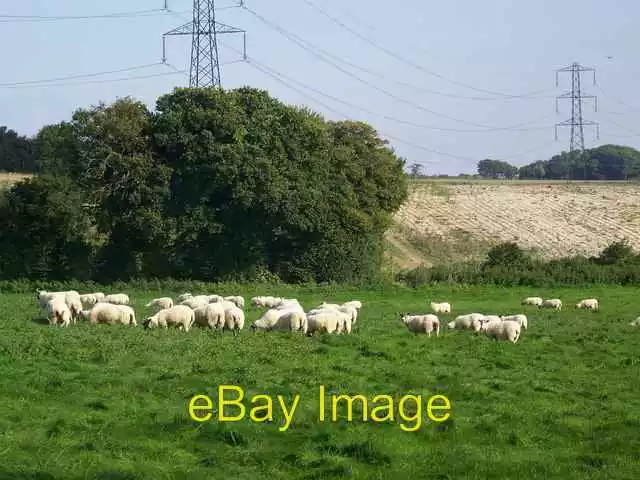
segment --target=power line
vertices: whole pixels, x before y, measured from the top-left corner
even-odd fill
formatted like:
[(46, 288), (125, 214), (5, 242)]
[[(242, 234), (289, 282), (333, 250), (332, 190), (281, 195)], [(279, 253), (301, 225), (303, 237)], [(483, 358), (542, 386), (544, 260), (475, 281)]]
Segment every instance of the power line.
[[(375, 48), (400, 61), (424, 72), (453, 84), (484, 93), (496, 96), (512, 98), (520, 98), (534, 94), (549, 91), (547, 89), (536, 92), (531, 92), (527, 94), (516, 95), (506, 94), (502, 92), (498, 92), (480, 88), (461, 82), (449, 78), (436, 72), (427, 69), (421, 65), (415, 63), (393, 52), (377, 43), (353, 29), (337, 18), (333, 16), (317, 5), (309, 0), (301, 0), (306, 4), (313, 9), (320, 13), (339, 26), (365, 42), (371, 45)], [(246, 5), (244, 8), (247, 9)]]
[(332, 66), (336, 69), (366, 85), (395, 100), (427, 113), (456, 122), (470, 125), (480, 127), (486, 131), (508, 130), (527, 125), (538, 121), (538, 119), (505, 127), (498, 127), (469, 121), (450, 116), (434, 111), (412, 101), (401, 97), (368, 81), (344, 68), (335, 62), (324, 57), (336, 57), (331, 54), (277, 25), (244, 5), (243, 8), (253, 15), (259, 20), (277, 31), (286, 38), (322, 61)]
[(37, 22), (46, 22), (67, 21), (78, 20), (101, 19), (116, 19), (142, 17), (162, 15), (167, 13), (166, 9), (162, 8), (160, 9), (153, 9), (133, 11), (119, 12), (105, 14), (83, 15), (63, 15), (53, 16), (31, 15), (12, 15), (0, 14), (0, 23), (14, 23)]
[[(351, 118), (344, 113), (334, 108), (299, 88), (292, 85), (286, 79), (289, 77), (249, 57), (248, 56), (247, 61), (252, 67), (294, 91), (343, 118), (348, 119)], [(411, 142), (407, 140), (378, 130), (383, 136), (415, 148), (439, 155), (466, 161), (478, 162), (478, 159), (449, 153), (440, 151)], [(522, 153), (511, 155), (505, 158), (510, 159), (522, 156), (550, 145), (550, 142), (546, 142), (543, 146), (537, 146)], [(305, 85), (297, 81), (293, 81), (303, 87), (313, 91), (322, 96), (326, 96), (334, 100), (343, 103), (347, 103), (311, 87)], [(425, 162), (422, 163), (439, 163), (434, 161)]]

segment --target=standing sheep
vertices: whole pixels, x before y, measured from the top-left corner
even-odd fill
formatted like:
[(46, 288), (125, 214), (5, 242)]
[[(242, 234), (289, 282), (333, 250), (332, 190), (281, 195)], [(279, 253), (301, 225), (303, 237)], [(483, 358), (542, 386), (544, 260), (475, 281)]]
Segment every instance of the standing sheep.
[(188, 332), (195, 321), (195, 314), (192, 308), (185, 305), (178, 305), (168, 309), (162, 310), (145, 320), (143, 324), (146, 328), (159, 327), (168, 328), (169, 326), (178, 328)]
[[(119, 324), (136, 326), (135, 313), (131, 307), (124, 305), (119, 305), (103, 302), (99, 302), (88, 312), (88, 319), (91, 324), (103, 324), (114, 325)], [(86, 316), (86, 311), (81, 314)]]
[(440, 322), (436, 315), (430, 314), (415, 314), (399, 313), (400, 321), (407, 327), (409, 331), (417, 335), (421, 333), (426, 333), (429, 338), (434, 330), (437, 336), (439, 336), (440, 326)]
[(214, 302), (201, 307), (196, 308), (194, 311), (195, 315), (194, 320), (194, 325), (215, 330), (221, 330), (224, 328), (225, 318), (225, 310), (221, 302)]
[(562, 301), (559, 299), (548, 299), (543, 301), (543, 303), (538, 307), (541, 308), (551, 308), (560, 311), (562, 308)]
[(527, 316), (523, 314), (518, 314), (514, 315), (500, 316), (501, 321), (513, 321), (517, 323), (525, 330), (527, 330), (528, 322)]
[(114, 294), (106, 295), (104, 299), (100, 302), (107, 303), (118, 305), (128, 305), (130, 302), (129, 296), (126, 294), (120, 293), (118, 294)]
[(451, 313), (451, 307), (450, 303), (446, 302), (438, 303), (432, 302), (431, 301), (430, 306), (432, 310), (435, 314), (447, 314)]
[(522, 300), (521, 305), (528, 305), (539, 306), (543, 303), (543, 299), (540, 297), (527, 297)]
[(469, 313), (471, 314), (460, 315), (456, 317), (453, 321), (449, 322), (448, 327), (451, 329), (473, 329), (476, 333), (480, 331), (482, 323), (486, 319), (485, 315), (478, 313)]
[(224, 310), (225, 318), (224, 329), (233, 331), (234, 336), (238, 335), (240, 330), (244, 329), (245, 318), (244, 311), (240, 308), (234, 304), (233, 307)]
[(245, 301), (243, 297), (241, 296), (226, 296), (228, 297), (224, 297), (224, 300), (233, 302), (233, 303), (239, 307), (239, 308), (244, 309), (245, 305)]
[(45, 308), (47, 311), (47, 317), (51, 325), (55, 325), (60, 324), (61, 327), (68, 327), (70, 324), (72, 315), (70, 310), (63, 297), (59, 296), (55, 296), (46, 303)]
[(595, 311), (599, 310), (599, 303), (598, 299), (592, 298), (588, 298), (590, 299), (586, 299), (582, 300), (575, 305), (576, 308), (581, 309), (589, 309)]
[(497, 340), (508, 340), (515, 344), (518, 340), (520, 336), (521, 328), (519, 323), (512, 321), (492, 321), (483, 325), (483, 329), (488, 337)]

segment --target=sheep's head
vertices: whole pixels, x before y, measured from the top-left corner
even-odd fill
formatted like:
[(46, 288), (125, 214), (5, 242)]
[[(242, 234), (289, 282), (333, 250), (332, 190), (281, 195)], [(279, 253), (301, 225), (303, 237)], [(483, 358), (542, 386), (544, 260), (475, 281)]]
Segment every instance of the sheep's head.
[(145, 319), (142, 323), (144, 327), (144, 328), (148, 328), (157, 327), (158, 323), (158, 317), (155, 315)]

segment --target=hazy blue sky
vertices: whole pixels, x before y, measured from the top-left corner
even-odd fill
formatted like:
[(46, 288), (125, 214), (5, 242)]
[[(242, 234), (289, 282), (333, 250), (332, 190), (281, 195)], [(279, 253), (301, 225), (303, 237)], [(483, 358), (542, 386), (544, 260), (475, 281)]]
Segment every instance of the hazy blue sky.
[[(577, 62), (597, 69), (598, 88), (593, 86), (591, 73), (583, 75), (584, 91), (598, 96), (598, 113), (594, 112), (592, 100), (585, 100), (584, 117), (601, 123), (599, 142), (595, 138), (595, 128), (585, 128), (586, 147), (612, 142), (640, 147), (640, 95), (637, 89), (640, 68), (636, 50), (640, 40), (640, 31), (633, 27), (640, 15), (640, 3), (629, 0), (523, 0), (448, 0), (444, 1), (310, 0), (381, 48), (352, 34), (300, 0), (249, 0), (247, 6), (265, 19), (334, 56), (332, 62), (362, 78), (367, 85), (324, 62), (286, 38), (246, 9), (228, 8), (236, 0), (218, 1), (218, 21), (247, 31), (248, 57), (326, 95), (348, 102), (350, 106), (308, 90), (304, 91), (341, 113), (335, 113), (245, 63), (232, 63), (222, 67), (222, 85), (229, 88), (247, 85), (266, 89), (287, 103), (306, 104), (333, 120), (342, 114), (372, 123), (383, 136), (394, 137), (391, 141), (397, 153), (425, 166), (430, 173), (474, 172), (477, 161), (486, 157), (501, 158), (519, 166), (569, 148), (569, 127), (559, 129), (559, 139), (555, 142), (553, 124), (570, 118), (570, 100), (561, 100), (559, 115), (555, 111), (555, 97), (571, 87), (571, 74), (561, 74), (559, 88), (555, 87), (555, 70)], [(130, 95), (154, 106), (156, 97), (188, 82), (187, 74), (111, 82), (106, 80), (171, 72), (169, 67), (160, 65), (108, 75), (29, 85), (18, 83), (123, 69), (161, 62), (163, 33), (190, 20), (192, 0), (168, 0), (169, 9), (180, 14), (157, 12), (131, 18), (31, 21), (10, 16), (86, 16), (164, 8), (163, 0), (112, 0), (108, 2), (82, 0), (24, 0), (0, 3), (0, 42), (3, 46), (0, 73), (0, 123), (30, 136), (45, 124), (66, 120), (78, 108)], [(188, 72), (190, 37), (170, 37), (167, 41), (168, 62)], [(242, 49), (242, 36), (223, 35), (219, 61), (226, 64), (240, 58), (233, 50)], [(533, 94), (533, 98), (506, 98), (485, 93), (481, 90), (511, 95)], [(520, 130), (494, 130), (517, 125)], [(405, 61), (395, 58), (384, 49), (402, 57)], [(371, 72), (355, 70), (349, 63)]]

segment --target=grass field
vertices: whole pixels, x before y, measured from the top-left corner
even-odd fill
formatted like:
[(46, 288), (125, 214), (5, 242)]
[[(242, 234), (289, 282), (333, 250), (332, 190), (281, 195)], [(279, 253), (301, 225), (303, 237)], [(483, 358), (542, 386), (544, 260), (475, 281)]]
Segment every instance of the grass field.
[(476, 260), (483, 257), (490, 246), (507, 241), (514, 241), (524, 248), (543, 258), (555, 258), (579, 254), (595, 255), (612, 242), (626, 237), (634, 248), (640, 249), (640, 187), (637, 183), (617, 182), (514, 181), (498, 180), (494, 181), (466, 179), (413, 180), (410, 184), (410, 197), (395, 216), (395, 225), (387, 234), (388, 251), (398, 267), (413, 268), (421, 264), (449, 263), (453, 260)]
[[(237, 292), (247, 297), (257, 294), (274, 294), (298, 297), (307, 309), (324, 300), (360, 299), (364, 304), (356, 330), (351, 336), (325, 336), (310, 338), (289, 334), (253, 334), (245, 329), (237, 338), (196, 329), (188, 333), (80, 324), (63, 329), (40, 324), (34, 295), (0, 294), (0, 359), (2, 363), (0, 417), (0, 478), (46, 479), (219, 479), (300, 479), (351, 478), (376, 479), (636, 479), (640, 476), (640, 331), (627, 325), (639, 315), (636, 288), (565, 289), (532, 292), (518, 289), (432, 287), (428, 293), (395, 288), (382, 291), (299, 289), (284, 287), (270, 292), (252, 288)], [(451, 301), (454, 312), (515, 313), (523, 311), (518, 299), (530, 294), (563, 298), (566, 310), (560, 313), (529, 310), (529, 328), (516, 346), (466, 332), (443, 331), (439, 338), (413, 337), (396, 318), (398, 310), (423, 311), (428, 300)], [(374, 395), (445, 394), (452, 403), (451, 419), (439, 425), (425, 418), (419, 430), (410, 434), (400, 429), (400, 419), (385, 425), (356, 421), (318, 424), (318, 385), (334, 393)], [(294, 394), (302, 395), (289, 431), (278, 432), (281, 421), (277, 413), (274, 422), (197, 423), (189, 419), (187, 408), (191, 396), (205, 393), (217, 401), (217, 385), (240, 385), (248, 394), (282, 394), (288, 403)], [(601, 298), (601, 313), (575, 312), (571, 305), (587, 295)], [(142, 306), (160, 292), (129, 292), (141, 322), (148, 310)], [(247, 320), (256, 320), (260, 311), (247, 309)]]

